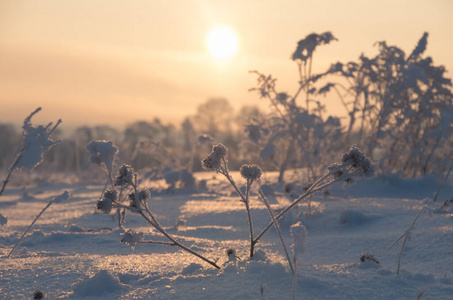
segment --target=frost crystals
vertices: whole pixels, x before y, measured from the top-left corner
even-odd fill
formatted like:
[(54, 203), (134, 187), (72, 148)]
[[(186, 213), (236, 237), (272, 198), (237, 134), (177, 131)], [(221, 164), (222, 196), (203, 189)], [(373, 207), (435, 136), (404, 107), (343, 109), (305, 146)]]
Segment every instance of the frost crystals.
[(128, 231), (124, 233), (122, 238), (121, 242), (126, 244), (132, 247), (132, 249), (134, 249), (136, 245), (142, 241), (144, 236), (144, 234), (142, 233), (138, 233), (131, 230), (128, 230)]

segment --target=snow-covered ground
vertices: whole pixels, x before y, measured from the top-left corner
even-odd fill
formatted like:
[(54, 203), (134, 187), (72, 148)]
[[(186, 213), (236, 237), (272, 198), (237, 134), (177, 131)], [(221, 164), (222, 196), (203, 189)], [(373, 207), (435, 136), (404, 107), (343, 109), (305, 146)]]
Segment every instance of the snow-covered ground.
[[(53, 184), (48, 183), (21, 189), (9, 185), (0, 200), (0, 213), (8, 218), (8, 224), (0, 227), (0, 299), (31, 299), (34, 291), (43, 291), (48, 299), (66, 298), (73, 299), (292, 299), (292, 275), (278, 236), (274, 229), (270, 230), (257, 245), (257, 252), (253, 260), (248, 259), (248, 225), (243, 204), (230, 186), (213, 173), (199, 173), (197, 179), (207, 178), (207, 190), (193, 192), (178, 190), (172, 193), (152, 193), (149, 207), (172, 236), (194, 250), (217, 262), (222, 268), (218, 270), (194, 256), (175, 247), (140, 243), (134, 248), (119, 242), (126, 228), (145, 233), (145, 238), (165, 241), (156, 230), (152, 230), (139, 215), (127, 214), (125, 229), (118, 229), (117, 220), (94, 211), (103, 187), (101, 183)], [(281, 221), (281, 228), (287, 245), (292, 244), (289, 226), (300, 220), (308, 230), (306, 250), (298, 259), (297, 274), (297, 299), (453, 299), (453, 210), (438, 211), (420, 216), (403, 251), (400, 275), (396, 274), (401, 241), (384, 256), (383, 252), (406, 229), (423, 206), (425, 198), (432, 198), (443, 178), (430, 176), (420, 179), (403, 180), (395, 176), (380, 177), (360, 181), (347, 189), (339, 185), (334, 187), (328, 197), (320, 194), (313, 197), (313, 207), (320, 207), (313, 215), (307, 215), (307, 206), (302, 206)], [(7, 255), (22, 233), (53, 196), (60, 194), (68, 189), (73, 197), (65, 203), (51, 204), (8, 259)], [(258, 199), (255, 191), (252, 196), (251, 205), (255, 231), (259, 232), (270, 220), (266, 208)], [(280, 185), (274, 185), (269, 198), (273, 209), (277, 210), (290, 201)], [(453, 185), (451, 180), (443, 189), (435, 206), (440, 207), (443, 201), (453, 196)], [(367, 252), (375, 255), (379, 262), (360, 262), (361, 254)], [(230, 248), (236, 249), (237, 261), (229, 261), (226, 252)], [(275, 174), (266, 174), (260, 183), (275, 182)], [(237, 172), (234, 176), (239, 181)]]

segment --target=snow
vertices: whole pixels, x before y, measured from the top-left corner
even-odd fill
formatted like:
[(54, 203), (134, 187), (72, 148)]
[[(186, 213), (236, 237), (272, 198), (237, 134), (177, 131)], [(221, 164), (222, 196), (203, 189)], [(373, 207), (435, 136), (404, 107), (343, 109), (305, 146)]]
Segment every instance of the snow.
[[(274, 229), (270, 230), (257, 245), (257, 251), (253, 260), (248, 259), (249, 246), (248, 225), (244, 205), (229, 184), (218, 173), (195, 173), (196, 180), (206, 180), (207, 189), (199, 192), (177, 189), (172, 192), (153, 192), (148, 205), (168, 233), (187, 246), (210, 259), (216, 260), (221, 269), (216, 269), (194, 256), (173, 246), (137, 243), (134, 250), (120, 239), (131, 229), (146, 240), (167, 241), (157, 231), (148, 226), (139, 215), (127, 214), (125, 229), (119, 229), (117, 220), (94, 210), (104, 187), (104, 183), (45, 184), (20, 188), (9, 186), (0, 200), (1, 215), (8, 218), (8, 223), (0, 226), (0, 294), (2, 299), (30, 299), (36, 290), (42, 291), (48, 299), (292, 299), (292, 275), (279, 238)], [(392, 175), (381, 176), (359, 180), (353, 186), (336, 185), (327, 196), (321, 193), (312, 197), (312, 208), (323, 207), (309, 215), (307, 205), (302, 205), (281, 220), (280, 227), (287, 246), (292, 245), (290, 226), (300, 221), (307, 231), (303, 253), (299, 253), (297, 260), (297, 299), (414, 299), (423, 291), (423, 299), (453, 299), (453, 211), (446, 209), (420, 215), (403, 250), (400, 275), (396, 275), (398, 259), (401, 243), (397, 243), (385, 256), (381, 255), (408, 227), (429, 198), (433, 197), (442, 180), (442, 175), (411, 179), (402, 179)], [(270, 192), (266, 193), (272, 209), (277, 210), (290, 200), (284, 190), (284, 184), (272, 185), (278, 174), (263, 174), (260, 184), (265, 184)], [(251, 190), (250, 203), (255, 230), (259, 232), (270, 220), (265, 206), (258, 198), (256, 190)], [(47, 203), (67, 190), (71, 195), (71, 199), (49, 207), (18, 246), (10, 258), (5, 257), (20, 236)], [(433, 207), (439, 206), (453, 195), (453, 185), (450, 180), (444, 187)], [(369, 261), (360, 263), (362, 253), (374, 254), (380, 264)], [(238, 173), (233, 173), (240, 187), (246, 182)], [(227, 249), (234, 249), (237, 259), (228, 258)]]

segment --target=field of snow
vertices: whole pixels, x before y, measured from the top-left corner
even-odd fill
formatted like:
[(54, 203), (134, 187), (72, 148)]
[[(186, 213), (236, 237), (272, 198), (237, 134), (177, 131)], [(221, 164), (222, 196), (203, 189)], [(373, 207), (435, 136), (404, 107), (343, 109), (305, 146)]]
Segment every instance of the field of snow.
[[(171, 193), (153, 191), (149, 206), (169, 233), (179, 241), (210, 259), (217, 260), (221, 271), (176, 247), (150, 244), (138, 244), (134, 249), (119, 241), (126, 228), (145, 233), (145, 239), (164, 240), (157, 231), (150, 228), (140, 216), (128, 213), (124, 229), (119, 229), (115, 218), (95, 212), (95, 205), (104, 187), (102, 183), (46, 184), (24, 188), (8, 186), (0, 201), (0, 213), (8, 218), (8, 224), (0, 227), (0, 299), (32, 299), (36, 290), (42, 291), (48, 299), (66, 298), (71, 299), (292, 299), (292, 276), (278, 236), (274, 229), (270, 230), (257, 245), (257, 252), (253, 260), (248, 259), (248, 227), (244, 205), (231, 187), (220, 176), (213, 173), (197, 173), (197, 179), (207, 179), (207, 189), (194, 191), (178, 190)], [(396, 274), (401, 240), (383, 257), (385, 249), (403, 233), (423, 206), (425, 198), (432, 198), (442, 180), (442, 176), (403, 180), (395, 176), (381, 176), (360, 181), (346, 189), (340, 185), (333, 187), (329, 195), (318, 194), (312, 198), (316, 212), (308, 216), (306, 206), (299, 207), (281, 221), (281, 229), (287, 245), (291, 244), (289, 226), (300, 220), (308, 230), (306, 250), (298, 259), (297, 276), (297, 299), (453, 299), (453, 211), (434, 209), (433, 213), (420, 216), (403, 251), (400, 275)], [(68, 190), (73, 197), (64, 203), (53, 204), (34, 225), (9, 258), (7, 255), (22, 233), (53, 196)], [(270, 220), (264, 204), (259, 201), (255, 190), (252, 194), (251, 205), (255, 231), (259, 232)], [(274, 185), (267, 190), (272, 209), (277, 210), (289, 201), (282, 185)], [(433, 208), (440, 207), (443, 201), (453, 196), (453, 185), (450, 179)], [(380, 263), (360, 261), (361, 253), (374, 254)], [(276, 174), (265, 174), (260, 184), (276, 182)], [(237, 259), (229, 259), (225, 251), (230, 248), (235, 248)], [(232, 173), (241, 185), (238, 173)]]

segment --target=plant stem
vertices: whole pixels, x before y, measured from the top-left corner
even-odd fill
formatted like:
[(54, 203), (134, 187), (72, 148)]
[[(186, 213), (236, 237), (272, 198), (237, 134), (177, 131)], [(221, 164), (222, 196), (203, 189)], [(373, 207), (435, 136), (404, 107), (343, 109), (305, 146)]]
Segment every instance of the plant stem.
[(149, 217), (144, 214), (142, 210), (139, 212), (142, 217), (150, 224), (154, 227), (167, 238), (175, 245), (190, 253), (194, 255), (215, 267), (215, 268), (220, 269), (220, 268), (215, 262), (211, 261), (187, 247), (177, 241), (168, 234), (157, 221), (149, 210), (147, 208), (147, 212), (153, 220), (152, 222)]
[(245, 204), (248, 222), (249, 228), (250, 248), (250, 257), (253, 257), (254, 251), (254, 245), (253, 240), (254, 238), (253, 225), (251, 213), (249, 205), (249, 193), (252, 182), (251, 183), (250, 179), (247, 179), (246, 188), (246, 192), (244, 204)]
[(227, 168), (225, 168), (225, 172), (223, 174), (234, 188), (241, 198), (245, 205), (246, 209), (247, 216), (249, 228), (250, 244), (250, 257), (253, 257), (254, 251), (254, 246), (255, 244), (254, 239), (254, 235), (253, 224), (249, 203), (249, 188), (250, 190), (251, 183), (249, 179), (247, 179), (246, 190), (246, 195), (244, 196), (237, 186), (233, 179), (230, 175)]
[(397, 275), (399, 275), (402, 256), (403, 250), (408, 238), (408, 235), (412, 229), (415, 225), (416, 222), (422, 213), (426, 208), (427, 207), (423, 207), (417, 214), (407, 229), (389, 246), (387, 248), (382, 255), (383, 257), (399, 240), (403, 239), (402, 245), (398, 256), (398, 260)]
[(407, 235), (405, 235), (403, 241), (399, 254), (398, 260), (397, 275), (399, 275), (401, 262), (402, 258), (402, 256), (403, 250), (407, 240)]
[(2, 195), (4, 191), (6, 186), (10, 179), (10, 177), (15, 169), (16, 166), (20, 160), (23, 152), (21, 152), (17, 155), (16, 159), (10, 168), (10, 170), (8, 174), (6, 179), (3, 182), (2, 189), (0, 191), (0, 196)]
[(140, 243), (147, 244), (154, 244), (163, 245), (172, 246), (176, 246), (176, 244), (172, 242), (158, 241), (154, 241), (151, 240), (147, 241), (140, 241)]
[(437, 202), (436, 201), (443, 187), (447, 181), (453, 167), (453, 165), (451, 166), (450, 166), (447, 173), (442, 182), (433, 199), (433, 202)]
[(230, 183), (234, 188), (241, 198), (243, 202), (245, 202), (247, 201), (245, 197), (241, 191), (239, 189), (233, 179), (230, 175), (227, 169), (226, 168), (226, 172), (222, 174), (224, 174), (224, 175)]
[(52, 200), (51, 200), (36, 217), (33, 221), (25, 231), (20, 238), (16, 243), (12, 249), (7, 256), (9, 258), (12, 253), (29, 230), (35, 223), (38, 219), (44, 212), (47, 208), (49, 208), (52, 203)]
[[(274, 218), (277, 220), (281, 219), (284, 215), (301, 201), (307, 197), (308, 196), (328, 187), (338, 182), (342, 179), (341, 177), (333, 180), (318, 187), (314, 188), (315, 185), (319, 184), (323, 180), (329, 175), (333, 172), (329, 172), (312, 185), (305, 193), (298, 198), (296, 199), (281, 212)], [(256, 244), (263, 235), (272, 227), (273, 223), (274, 222), (270, 222), (261, 232), (261, 233), (256, 236), (254, 240), (254, 244)]]
[(281, 241), (284, 250), (292, 273), (294, 277), (295, 271), (295, 270), (291, 262), (290, 256), (283, 238), (278, 222), (275, 218), (272, 212), (271, 208), (267, 199), (262, 191), (260, 189), (260, 196), (262, 200), (266, 206), (267, 209), (272, 221)]

